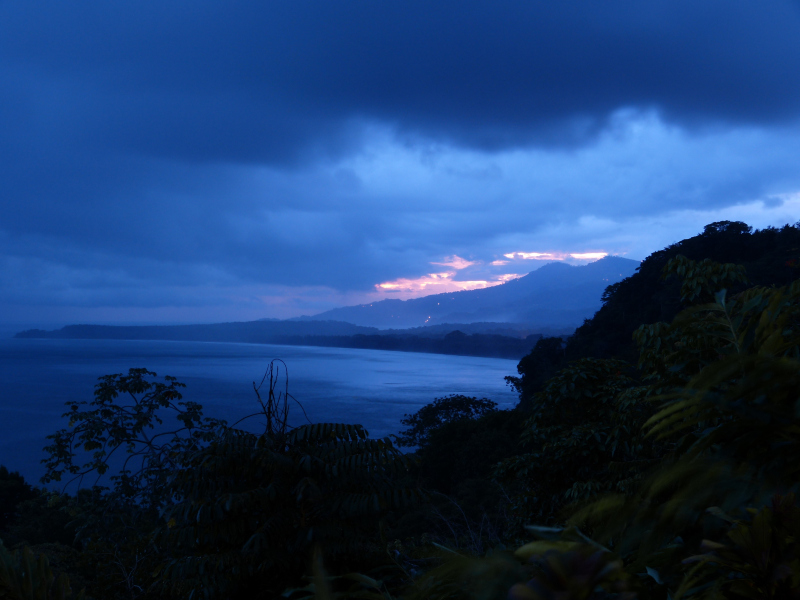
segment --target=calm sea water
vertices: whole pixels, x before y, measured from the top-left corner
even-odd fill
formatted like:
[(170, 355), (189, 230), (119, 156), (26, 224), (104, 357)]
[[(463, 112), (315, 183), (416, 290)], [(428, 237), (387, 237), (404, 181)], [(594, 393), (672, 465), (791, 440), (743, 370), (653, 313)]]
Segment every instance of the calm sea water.
[[(96, 340), (30, 340), (0, 339), (0, 463), (20, 472), (31, 482), (36, 482), (43, 472), (39, 463), (47, 435), (66, 425), (62, 418), (65, 402), (91, 399), (98, 376), (126, 371), (132, 367), (145, 367), (161, 376), (170, 375), (188, 385), (183, 391), (184, 399), (202, 403), (205, 414), (233, 422), (257, 409), (251, 382), (260, 381), (271, 358), (283, 358), (289, 369), (289, 392), (302, 404), (311, 422), (342, 422), (362, 424), (376, 437), (398, 432), (403, 414), (414, 412), (437, 397), (455, 393), (491, 398), (504, 407), (511, 407), (517, 400), (502, 378), (516, 372), (516, 361), (499, 359), (366, 350), (224, 343)], [(295, 425), (305, 422), (299, 409), (293, 409), (290, 421)]]

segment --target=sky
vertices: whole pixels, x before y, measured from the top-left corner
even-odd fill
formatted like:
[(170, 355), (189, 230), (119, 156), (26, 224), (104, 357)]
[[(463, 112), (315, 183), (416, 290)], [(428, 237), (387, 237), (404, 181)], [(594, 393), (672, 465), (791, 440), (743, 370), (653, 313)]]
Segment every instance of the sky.
[(579, 265), (609, 254), (638, 260), (719, 220), (742, 220), (757, 228), (798, 222), (800, 215), (800, 5), (797, 0), (595, 0), (537, 1), (299, 0), (190, 2), (1, 0), (0, 19), (0, 324), (40, 327), (77, 323), (188, 323), (293, 317), (345, 305), (500, 284), (555, 259)]

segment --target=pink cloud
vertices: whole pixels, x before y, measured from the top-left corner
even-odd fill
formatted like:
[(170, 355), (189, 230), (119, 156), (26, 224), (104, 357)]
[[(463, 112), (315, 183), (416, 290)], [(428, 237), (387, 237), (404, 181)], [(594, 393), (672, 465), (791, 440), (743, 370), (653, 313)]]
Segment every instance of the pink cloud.
[[(510, 273), (493, 274), (489, 272), (474, 273), (475, 279), (465, 280), (456, 279), (460, 271), (476, 265), (484, 264), (480, 261), (471, 261), (455, 255), (445, 257), (441, 262), (431, 262), (431, 264), (449, 267), (448, 271), (430, 273), (414, 278), (400, 278), (379, 283), (374, 286), (375, 292), (378, 296), (408, 299), (433, 294), (486, 288), (502, 284), (524, 276), (524, 274)], [(551, 261), (556, 260), (579, 261), (594, 260), (607, 256), (605, 252), (574, 253), (552, 252), (520, 252), (507, 253), (503, 256), (509, 260), (498, 259), (488, 263), (494, 267), (504, 266), (516, 260), (530, 260)]]
[(464, 281), (457, 281), (453, 279), (455, 272), (445, 272), (441, 273), (431, 273), (421, 277), (413, 279), (402, 278), (391, 281), (376, 284), (375, 288), (379, 291), (390, 292), (416, 292), (423, 291), (429, 294), (435, 293), (476, 289), (488, 287), (497, 284), (486, 280)]
[(473, 265), (477, 264), (477, 261), (469, 261), (456, 255), (454, 255), (449, 257), (445, 257), (444, 262), (431, 262), (430, 264), (442, 266), (447, 266), (459, 270), (466, 268)]
[(497, 282), (502, 283), (516, 279), (524, 276), (524, 274), (510, 274), (504, 274), (493, 277)]
[(571, 258), (577, 260), (598, 260), (603, 258), (609, 254), (601, 251), (597, 252), (574, 253), (554, 252), (518, 252), (507, 253), (503, 255), (510, 259), (537, 260), (565, 260)]
[(528, 252), (511, 252), (513, 253), (504, 254), (504, 256), (510, 259), (520, 258), (527, 260), (563, 260), (566, 256), (562, 254), (550, 253)]

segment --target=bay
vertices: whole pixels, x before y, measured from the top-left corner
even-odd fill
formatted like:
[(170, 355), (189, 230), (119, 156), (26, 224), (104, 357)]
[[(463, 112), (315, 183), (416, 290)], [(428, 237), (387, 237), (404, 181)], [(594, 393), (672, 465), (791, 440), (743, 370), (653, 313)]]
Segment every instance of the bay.
[[(0, 350), (0, 463), (12, 470), (19, 470), (29, 482), (36, 483), (43, 472), (40, 464), (47, 435), (67, 425), (61, 417), (65, 410), (65, 403), (91, 399), (98, 376), (126, 372), (130, 368), (144, 367), (162, 376), (171, 375), (188, 386), (182, 391), (184, 399), (202, 403), (205, 414), (234, 422), (258, 409), (252, 382), (259, 383), (271, 358), (281, 358), (288, 367), (289, 393), (298, 400), (311, 422), (360, 423), (376, 438), (399, 432), (403, 415), (414, 412), (438, 397), (457, 394), (491, 398), (503, 408), (513, 407), (517, 398), (502, 378), (516, 373), (516, 360), (370, 350), (228, 343), (106, 340), (31, 340), (1, 339)], [(290, 424), (298, 425), (308, 421), (296, 404), (290, 411)], [(243, 428), (258, 430), (260, 424), (254, 420), (243, 422)]]

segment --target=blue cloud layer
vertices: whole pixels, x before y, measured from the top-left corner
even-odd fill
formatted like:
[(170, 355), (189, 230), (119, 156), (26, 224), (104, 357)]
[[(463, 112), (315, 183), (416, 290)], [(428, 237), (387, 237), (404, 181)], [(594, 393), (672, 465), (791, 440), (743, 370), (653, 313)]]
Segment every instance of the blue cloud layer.
[[(509, 251), (623, 251), (635, 258), (697, 230), (689, 218), (682, 229), (671, 219), (682, 210), (717, 215), (744, 205), (759, 207), (751, 217), (766, 224), (797, 216), (780, 199), (800, 189), (795, 158), (800, 150), (800, 9), (795, 2), (702, 1), (571, 3), (535, 2), (298, 2), (90, 3), (29, 2), (0, 4), (0, 274), (0, 306), (8, 318), (84, 314), (161, 318), (181, 309), (202, 319), (311, 312), (366, 296), (378, 282), (423, 276), (434, 262), (455, 254), (487, 263)], [(660, 233), (640, 231), (642, 222), (666, 228)]]

